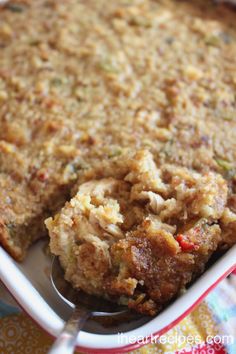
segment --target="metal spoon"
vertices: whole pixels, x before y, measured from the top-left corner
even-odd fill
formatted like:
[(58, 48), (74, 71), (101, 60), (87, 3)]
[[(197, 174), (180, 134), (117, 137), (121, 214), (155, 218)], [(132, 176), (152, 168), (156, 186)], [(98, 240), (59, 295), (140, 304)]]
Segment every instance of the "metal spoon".
[(64, 279), (64, 272), (57, 257), (54, 257), (52, 264), (51, 275), (51, 281), (54, 288), (60, 297), (69, 305), (74, 308), (72, 315), (65, 325), (62, 331), (47, 354), (69, 354), (73, 353), (76, 345), (76, 340), (79, 332), (89, 317), (111, 317), (118, 316), (122, 314), (128, 313), (127, 307), (121, 306), (111, 302), (74, 290), (70, 284)]

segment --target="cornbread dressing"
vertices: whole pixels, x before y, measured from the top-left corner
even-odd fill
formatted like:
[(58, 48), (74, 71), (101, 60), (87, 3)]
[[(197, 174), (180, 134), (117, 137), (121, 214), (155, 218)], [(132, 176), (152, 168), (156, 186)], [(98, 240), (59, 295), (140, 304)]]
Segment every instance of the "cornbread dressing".
[(37, 239), (47, 235), (44, 220), (58, 213), (56, 217), (47, 221), (53, 253), (59, 254), (68, 279), (75, 286), (100, 296), (108, 296), (127, 304), (140, 312), (154, 314), (203, 270), (206, 263), (214, 251), (227, 248), (236, 243), (236, 162), (236, 14), (233, 9), (209, 0), (182, 1), (172, 0), (120, 0), (109, 2), (102, 0), (20, 0), (8, 2), (0, 7), (0, 242), (17, 261), (25, 257), (28, 247)]
[(203, 175), (185, 168), (172, 165), (165, 165), (158, 169), (150, 152), (143, 150), (126, 159), (121, 158), (93, 169), (84, 176), (85, 182), (80, 185), (77, 193), (53, 219), (49, 218), (46, 222), (51, 239), (50, 246), (52, 253), (59, 256), (65, 271), (65, 278), (72, 283), (74, 287), (89, 293), (114, 299), (142, 313), (153, 315), (176, 294), (183, 290), (186, 284), (203, 269), (205, 264), (222, 240), (219, 222), (224, 212), (227, 199), (227, 185), (221, 175), (210, 172)]

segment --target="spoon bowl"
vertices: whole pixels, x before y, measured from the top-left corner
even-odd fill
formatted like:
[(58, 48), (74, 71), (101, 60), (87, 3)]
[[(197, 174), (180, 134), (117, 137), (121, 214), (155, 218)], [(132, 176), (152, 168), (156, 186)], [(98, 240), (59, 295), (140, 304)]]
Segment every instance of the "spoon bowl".
[(51, 276), (50, 276), (53, 287), (62, 300), (66, 302), (69, 306), (73, 308), (73, 312), (72, 315), (65, 325), (48, 354), (72, 354), (76, 344), (76, 340), (79, 332), (89, 317), (118, 317), (129, 313), (128, 308), (117, 304), (77, 290), (73, 289), (71, 285), (64, 279), (64, 272), (57, 257), (54, 257), (52, 263)]

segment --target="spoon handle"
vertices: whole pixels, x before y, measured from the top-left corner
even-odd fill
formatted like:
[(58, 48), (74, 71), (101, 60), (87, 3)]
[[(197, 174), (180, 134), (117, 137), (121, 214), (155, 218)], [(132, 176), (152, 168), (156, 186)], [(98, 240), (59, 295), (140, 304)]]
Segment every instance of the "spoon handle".
[(72, 315), (65, 325), (62, 331), (59, 335), (58, 337), (49, 351), (48, 354), (73, 354), (76, 344), (76, 342), (77, 336), (84, 324), (91, 314), (88, 310), (81, 308), (76, 307), (74, 310)]

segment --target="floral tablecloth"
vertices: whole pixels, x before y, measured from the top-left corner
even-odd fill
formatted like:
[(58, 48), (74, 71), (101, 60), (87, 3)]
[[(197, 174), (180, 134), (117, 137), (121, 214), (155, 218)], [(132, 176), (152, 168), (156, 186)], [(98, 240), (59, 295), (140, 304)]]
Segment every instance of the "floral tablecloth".
[[(232, 275), (222, 282), (214, 291), (210, 293), (204, 301), (188, 316), (174, 328), (162, 336), (154, 343), (146, 345), (132, 353), (139, 354), (137, 353), (148, 354), (154, 353), (163, 354), (181, 353), (204, 354), (224, 353), (231, 354), (236, 354), (236, 275)], [(0, 354), (42, 354), (46, 353), (52, 343), (51, 338), (42, 330), (24, 313), (18, 308), (5, 289), (0, 284)]]

